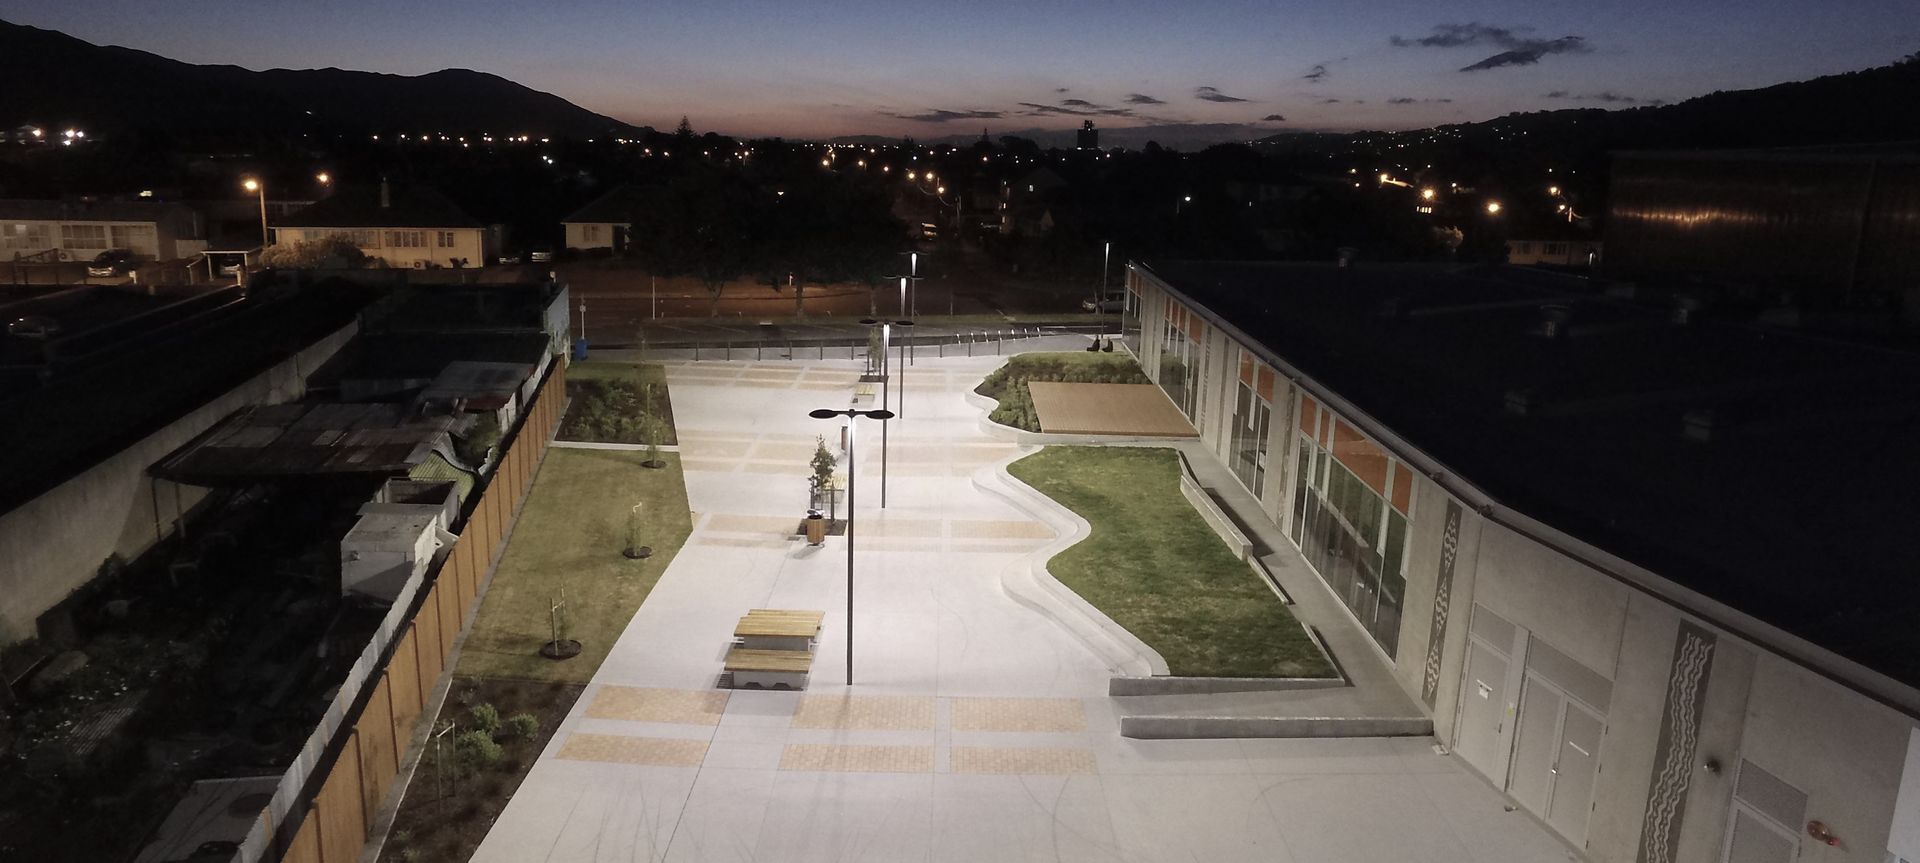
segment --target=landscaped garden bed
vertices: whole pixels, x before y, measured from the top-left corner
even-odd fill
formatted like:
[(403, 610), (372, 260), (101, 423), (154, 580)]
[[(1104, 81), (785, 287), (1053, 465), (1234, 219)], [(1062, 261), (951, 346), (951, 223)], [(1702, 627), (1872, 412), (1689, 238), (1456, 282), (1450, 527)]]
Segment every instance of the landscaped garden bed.
[(1091, 535), (1046, 561), (1047, 570), (1058, 580), (1163, 656), (1172, 675), (1214, 677), (1333, 677), (1334, 671), (1313, 639), (1245, 562), (1235, 557), (1181, 494), (1178, 453), (1164, 448), (1051, 446), (1007, 466), (1011, 475), (1079, 514), (1091, 525)]
[(1018, 355), (990, 374), (975, 389), (975, 393), (995, 399), (999, 404), (988, 417), (994, 422), (1032, 432), (1041, 430), (1027, 384), (1032, 381), (1053, 382), (1142, 384), (1150, 382), (1130, 355), (1089, 352), (1032, 353)]
[(559, 439), (605, 443), (673, 445), (677, 442), (674, 430), (672, 409), (663, 367), (655, 365), (608, 362), (579, 362), (568, 369), (567, 394), (571, 402), (558, 433)]

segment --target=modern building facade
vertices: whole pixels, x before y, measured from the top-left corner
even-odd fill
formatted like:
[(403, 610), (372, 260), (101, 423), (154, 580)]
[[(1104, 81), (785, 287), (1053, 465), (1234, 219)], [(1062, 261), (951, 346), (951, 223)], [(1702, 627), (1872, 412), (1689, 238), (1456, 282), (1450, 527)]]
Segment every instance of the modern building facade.
[(87, 260), (108, 249), (127, 249), (143, 260), (175, 260), (192, 256), (206, 247), (204, 224), (195, 210), (181, 204), (129, 201), (65, 201), (16, 199), (0, 201), (0, 261), (51, 253), (60, 260)]
[(482, 267), (497, 251), (499, 231), (482, 224), (437, 191), (423, 186), (395, 190), (383, 182), (378, 188), (343, 189), (279, 220), (271, 227), (275, 246), (334, 237), (350, 240), (370, 257), (395, 268)]
[(1601, 262), (1603, 244), (1596, 240), (1570, 239), (1543, 239), (1511, 239), (1507, 241), (1507, 263), (1518, 266), (1543, 265), (1566, 267), (1597, 267)]
[(1591, 861), (1761, 863), (1920, 860), (1920, 652), (1914, 649), (1912, 560), (1890, 528), (1920, 514), (1906, 484), (1920, 480), (1920, 450), (1901, 429), (1906, 393), (1920, 391), (1920, 364), (1874, 351), (1711, 323), (1614, 300), (1584, 278), (1498, 267), (1168, 262), (1130, 265), (1124, 342), (1370, 637), (1402, 687), (1433, 717), (1436, 739)]

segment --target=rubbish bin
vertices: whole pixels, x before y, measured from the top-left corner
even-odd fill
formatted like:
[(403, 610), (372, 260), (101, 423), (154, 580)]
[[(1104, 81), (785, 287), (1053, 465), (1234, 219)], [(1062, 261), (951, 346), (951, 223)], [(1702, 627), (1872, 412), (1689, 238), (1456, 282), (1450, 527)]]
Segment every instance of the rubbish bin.
[(827, 521), (819, 511), (814, 511), (809, 513), (805, 521), (805, 531), (808, 543), (814, 546), (823, 545), (827, 532)]
[(588, 341), (584, 337), (573, 341), (571, 358), (575, 361), (582, 361), (588, 359)]

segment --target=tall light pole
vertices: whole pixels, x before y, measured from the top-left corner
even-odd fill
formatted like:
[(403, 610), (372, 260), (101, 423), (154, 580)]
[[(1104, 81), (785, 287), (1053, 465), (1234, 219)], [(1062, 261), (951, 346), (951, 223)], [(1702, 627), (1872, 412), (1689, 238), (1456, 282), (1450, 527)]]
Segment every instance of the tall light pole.
[(258, 194), (260, 222), (262, 235), (262, 248), (264, 249), (270, 245), (266, 204), (264, 193), (264, 184), (255, 178), (246, 178), (243, 182), (243, 188), (249, 192)]
[(884, 433), (886, 422), (894, 415), (885, 409), (872, 410), (838, 409), (822, 409), (812, 410), (808, 415), (816, 419), (847, 418), (848, 493), (849, 513), (846, 530), (847, 552), (846, 596), (847, 602), (846, 685), (852, 685), (853, 679), (854, 594), (855, 488), (855, 474), (857, 463), (855, 444), (857, 418), (864, 417), (881, 421)]
[(900, 374), (901, 380), (901, 386), (897, 388), (898, 396), (898, 409), (896, 413), (898, 417), (904, 418), (904, 371), (906, 367), (907, 333), (911, 327), (916, 326), (912, 320), (900, 320), (892, 322), (892, 326), (902, 328), (902, 339), (900, 343), (902, 356), (901, 370)]
[(1102, 278), (1095, 302), (1096, 318), (1100, 317), (1102, 304), (1106, 302), (1108, 294), (1108, 285), (1111, 250), (1111, 240), (1103, 242), (1103, 259)]
[[(890, 388), (891, 374), (889, 354), (890, 350), (891, 323), (868, 318), (859, 321), (870, 328), (879, 326), (882, 338), (880, 357), (880, 382), (882, 386), (882, 410), (886, 409), (891, 401)], [(882, 473), (881, 508), (886, 508), (887, 497), (888, 425), (882, 424), (882, 450), (881, 469)]]

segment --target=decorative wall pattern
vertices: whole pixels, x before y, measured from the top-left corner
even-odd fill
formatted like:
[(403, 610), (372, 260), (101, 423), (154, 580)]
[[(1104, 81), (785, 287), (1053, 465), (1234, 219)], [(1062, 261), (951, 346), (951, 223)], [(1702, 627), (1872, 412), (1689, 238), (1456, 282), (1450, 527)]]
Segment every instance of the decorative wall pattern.
[(1716, 639), (1712, 633), (1685, 621), (1679, 625), (1656, 749), (1656, 769), (1651, 778), (1647, 807), (1644, 816), (1637, 863), (1672, 863), (1676, 855), (1686, 797), (1694, 767), (1697, 739)]
[(1435, 706), (1441, 675), (1441, 666), (1447, 624), (1450, 613), (1450, 597), (1460, 537), (1461, 508), (1456, 501), (1448, 500), (1436, 583), (1434, 604), (1422, 686), (1422, 698), (1429, 710)]

